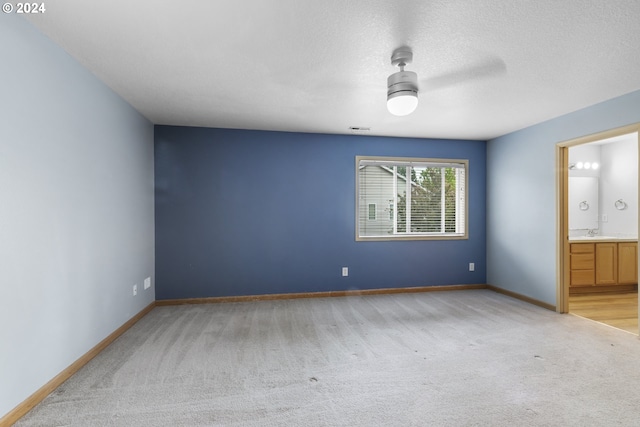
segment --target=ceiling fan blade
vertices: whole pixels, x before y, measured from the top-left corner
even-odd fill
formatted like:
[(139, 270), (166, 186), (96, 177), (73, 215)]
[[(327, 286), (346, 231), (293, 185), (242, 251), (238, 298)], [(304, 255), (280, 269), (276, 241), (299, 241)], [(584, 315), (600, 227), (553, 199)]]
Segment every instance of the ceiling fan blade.
[(506, 74), (506, 65), (501, 58), (493, 57), (451, 72), (420, 80), (420, 91), (433, 91), (470, 83), (489, 78), (494, 78)]

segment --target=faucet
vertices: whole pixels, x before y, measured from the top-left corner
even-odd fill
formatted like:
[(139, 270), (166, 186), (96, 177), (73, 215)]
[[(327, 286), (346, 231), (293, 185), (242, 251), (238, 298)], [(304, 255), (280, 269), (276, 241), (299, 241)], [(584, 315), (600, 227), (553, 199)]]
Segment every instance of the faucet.
[(596, 229), (588, 229), (587, 234), (588, 237), (592, 237), (596, 235), (597, 233)]

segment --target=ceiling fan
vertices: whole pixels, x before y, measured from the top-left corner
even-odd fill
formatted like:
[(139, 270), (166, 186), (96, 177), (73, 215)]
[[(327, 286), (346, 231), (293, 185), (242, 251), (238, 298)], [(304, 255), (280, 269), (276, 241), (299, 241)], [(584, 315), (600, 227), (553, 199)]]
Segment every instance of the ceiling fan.
[[(397, 116), (403, 116), (411, 114), (417, 108), (419, 87), (417, 74), (411, 71), (407, 71), (403, 68), (413, 61), (413, 53), (409, 47), (403, 46), (394, 50), (391, 57), (391, 64), (400, 68), (400, 71), (391, 74), (387, 80), (387, 107), (389, 112)], [(499, 57), (490, 57), (473, 65), (456, 71), (422, 80), (423, 89), (432, 90), (440, 89), (464, 83), (471, 80), (497, 76), (506, 72), (506, 65)]]
[(418, 102), (418, 94), (417, 73), (410, 71), (405, 71), (404, 67), (412, 62), (413, 58), (413, 52), (408, 48), (402, 47), (395, 50), (391, 57), (391, 62), (393, 66), (398, 66), (401, 70), (390, 75), (387, 80), (387, 107), (390, 112), (397, 116), (404, 116), (410, 114), (417, 108)]

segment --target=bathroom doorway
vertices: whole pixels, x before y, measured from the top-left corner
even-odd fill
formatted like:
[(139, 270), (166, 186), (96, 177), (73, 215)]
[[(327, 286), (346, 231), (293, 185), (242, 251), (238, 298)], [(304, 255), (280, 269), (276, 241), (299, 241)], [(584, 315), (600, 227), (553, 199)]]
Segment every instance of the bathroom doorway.
[(557, 147), (558, 221), (558, 275), (557, 310), (564, 313), (569, 312), (638, 334), (638, 296), (637, 291), (639, 258), (637, 245), (638, 239), (638, 170), (639, 124), (559, 143)]

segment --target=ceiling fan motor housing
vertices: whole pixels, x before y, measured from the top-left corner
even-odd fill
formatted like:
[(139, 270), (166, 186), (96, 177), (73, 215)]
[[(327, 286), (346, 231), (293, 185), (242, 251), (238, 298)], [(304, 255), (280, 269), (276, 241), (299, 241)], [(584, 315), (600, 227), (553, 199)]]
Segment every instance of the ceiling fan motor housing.
[(412, 94), (417, 97), (418, 88), (417, 79), (417, 73), (410, 71), (400, 71), (390, 75), (388, 78), (388, 86), (387, 97), (390, 99), (399, 96)]

